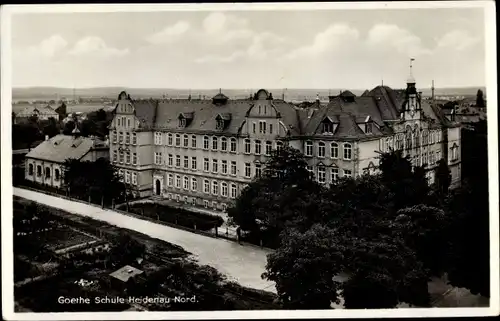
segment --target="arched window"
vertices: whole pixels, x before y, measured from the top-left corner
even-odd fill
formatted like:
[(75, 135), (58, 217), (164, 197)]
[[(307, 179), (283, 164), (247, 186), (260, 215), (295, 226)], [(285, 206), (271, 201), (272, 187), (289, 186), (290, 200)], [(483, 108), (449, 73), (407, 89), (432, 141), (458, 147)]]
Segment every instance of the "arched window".
[(420, 132), (419, 128), (417, 124), (415, 124), (414, 131), (415, 148), (418, 148), (420, 145)]
[(348, 143), (344, 143), (343, 148), (343, 155), (345, 160), (351, 160), (352, 158), (352, 145)]
[(218, 138), (216, 137), (212, 137), (212, 150), (217, 150), (218, 148)]
[(326, 154), (325, 147), (325, 143), (323, 142), (319, 142), (318, 147), (318, 157), (323, 158), (325, 157), (325, 152)]
[(176, 134), (175, 139), (175, 146), (177, 146), (177, 147), (181, 145), (181, 138), (180, 134)]
[(313, 143), (311, 141), (307, 141), (305, 144), (305, 156), (313, 156)]
[(188, 147), (189, 145), (189, 138), (187, 134), (186, 133), (183, 137), (183, 145), (184, 147)]
[(226, 137), (222, 137), (221, 140), (221, 150), (225, 152), (227, 151), (227, 139)]
[(29, 164), (29, 168), (28, 175), (31, 175), (29, 176), (33, 175), (34, 168), (33, 164)]
[(38, 165), (37, 168), (37, 175), (39, 178), (42, 174), (42, 169), (41, 165)]
[(225, 197), (229, 196), (228, 195), (228, 184), (226, 182), (222, 182), (221, 185), (221, 195)]
[(331, 152), (331, 158), (335, 158), (334, 159), (338, 158), (339, 154), (339, 147), (337, 143), (336, 142), (332, 142), (331, 145), (331, 149), (330, 154)]
[(231, 198), (236, 198), (237, 192), (237, 188), (236, 184), (232, 183), (231, 186)]
[(55, 169), (54, 173), (55, 179), (55, 180), (59, 180), (60, 178), (60, 171), (59, 169)]
[(427, 145), (428, 143), (429, 135), (428, 137), (429, 133), (428, 135), (428, 130), (423, 130), (422, 135), (422, 145)]
[(49, 167), (46, 167), (45, 170), (45, 176), (46, 178), (50, 178), (51, 174), (51, 171)]
[(412, 131), (410, 126), (407, 126), (406, 132), (405, 135), (405, 149), (407, 149), (407, 150), (412, 148)]
[(278, 151), (282, 150), (283, 146), (283, 142), (282, 141), (278, 141), (276, 144), (276, 150)]
[(192, 135), (191, 138), (191, 146), (192, 148), (196, 148), (197, 146), (197, 142), (196, 135)]
[(206, 150), (210, 149), (209, 148), (209, 138), (208, 136), (204, 136), (203, 141), (203, 148)]
[(230, 151), (232, 152), (236, 152), (237, 150), (237, 145), (236, 138), (231, 138), (230, 143)]
[(167, 140), (167, 144), (170, 146), (174, 145), (173, 144), (173, 137), (172, 133), (168, 133), (167, 138), (168, 138)]

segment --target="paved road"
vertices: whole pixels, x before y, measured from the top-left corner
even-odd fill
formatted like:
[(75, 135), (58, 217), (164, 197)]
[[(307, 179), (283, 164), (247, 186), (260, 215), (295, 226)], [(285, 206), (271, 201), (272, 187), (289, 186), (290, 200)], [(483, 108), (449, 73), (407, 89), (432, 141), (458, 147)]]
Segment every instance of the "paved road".
[(222, 239), (217, 239), (181, 230), (128, 216), (117, 212), (86, 204), (72, 201), (36, 192), (18, 188), (14, 188), (14, 195), (28, 199), (73, 213), (109, 223), (119, 227), (136, 231), (161, 240), (175, 244), (194, 254), (200, 263), (212, 266), (232, 280), (236, 281), (242, 285), (253, 288), (276, 292), (274, 283), (261, 279), (261, 274), (265, 271), (266, 255), (271, 251), (256, 247), (245, 245)]

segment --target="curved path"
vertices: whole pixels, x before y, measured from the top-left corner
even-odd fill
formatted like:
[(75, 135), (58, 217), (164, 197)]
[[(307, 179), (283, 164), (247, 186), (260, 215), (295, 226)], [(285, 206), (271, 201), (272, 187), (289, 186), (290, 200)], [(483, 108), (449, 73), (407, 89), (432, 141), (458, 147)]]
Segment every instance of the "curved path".
[(235, 281), (246, 287), (276, 292), (274, 283), (262, 279), (261, 275), (264, 271), (267, 260), (266, 256), (270, 251), (262, 248), (246, 245), (242, 245), (228, 240), (209, 237), (139, 219), (95, 206), (68, 200), (20, 188), (14, 188), (14, 195), (76, 214), (89, 217), (98, 220), (123, 228), (136, 231), (161, 240), (178, 245), (190, 252), (198, 259), (199, 263), (209, 265), (215, 268), (230, 279)]

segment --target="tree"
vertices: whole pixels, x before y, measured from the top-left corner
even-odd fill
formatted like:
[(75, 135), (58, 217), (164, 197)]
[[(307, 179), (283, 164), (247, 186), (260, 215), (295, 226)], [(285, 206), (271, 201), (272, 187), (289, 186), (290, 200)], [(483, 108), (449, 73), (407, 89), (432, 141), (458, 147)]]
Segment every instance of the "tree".
[(49, 137), (50, 138), (58, 134), (59, 134), (59, 128), (57, 124), (57, 121), (52, 117), (50, 117), (49, 120), (48, 124), (43, 127), (43, 133), (44, 135), (48, 135)]
[(133, 264), (136, 262), (136, 259), (144, 256), (146, 248), (144, 244), (140, 243), (129, 235), (125, 233), (120, 233), (117, 237), (115, 243), (110, 252), (110, 257), (111, 261), (116, 265), (120, 265)]
[(311, 218), (324, 214), (323, 203), (320, 197), (324, 192), (324, 188), (313, 180), (306, 168), (307, 164), (303, 156), (298, 150), (288, 147), (273, 151), (269, 160), (265, 165), (262, 177), (256, 179), (247, 186), (241, 193), (234, 206), (228, 209), (228, 214), (242, 229), (257, 233), (261, 227), (266, 228), (269, 234), (274, 235), (276, 239), (285, 226), (292, 226), (303, 225), (306, 230), (316, 220)]
[(65, 135), (71, 135), (75, 127), (75, 122), (76, 121), (70, 120), (66, 122), (64, 126), (63, 133)]
[(332, 302), (339, 302), (338, 292), (341, 284), (332, 278), (343, 271), (341, 253), (338, 249), (335, 241), (337, 236), (333, 231), (320, 225), (316, 225), (303, 234), (293, 228), (284, 232), (279, 249), (268, 255), (268, 260), (263, 278), (276, 282), (277, 293), (285, 309), (329, 309)]
[(385, 153), (381, 155), (379, 168), (382, 173), (381, 178), (383, 184), (387, 187), (394, 197), (394, 206), (396, 211), (402, 208), (424, 203), (428, 201), (429, 189), (428, 182), (425, 174), (425, 170), (421, 167), (413, 167), (407, 156), (403, 158), (402, 151), (397, 150), (390, 153)]
[(439, 194), (443, 196), (447, 194), (450, 186), (452, 177), (451, 175), (451, 171), (449, 168), (445, 159), (440, 159), (438, 162), (438, 166), (435, 171), (435, 187)]
[(480, 88), (477, 92), (476, 99), (476, 106), (479, 107), (485, 107), (485, 103), (483, 95), (483, 92)]

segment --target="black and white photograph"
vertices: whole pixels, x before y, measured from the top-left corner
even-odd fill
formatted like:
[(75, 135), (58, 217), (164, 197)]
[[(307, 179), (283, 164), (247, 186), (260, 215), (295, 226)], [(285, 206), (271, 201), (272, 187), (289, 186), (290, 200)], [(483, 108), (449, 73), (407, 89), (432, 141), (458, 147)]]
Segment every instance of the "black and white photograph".
[(449, 316), (499, 315), (498, 152), (495, 2), (487, 1), (404, 2), (50, 5), (9, 5), (1, 7), (2, 165), (2, 280), (3, 316), (5, 320), (222, 319)]

